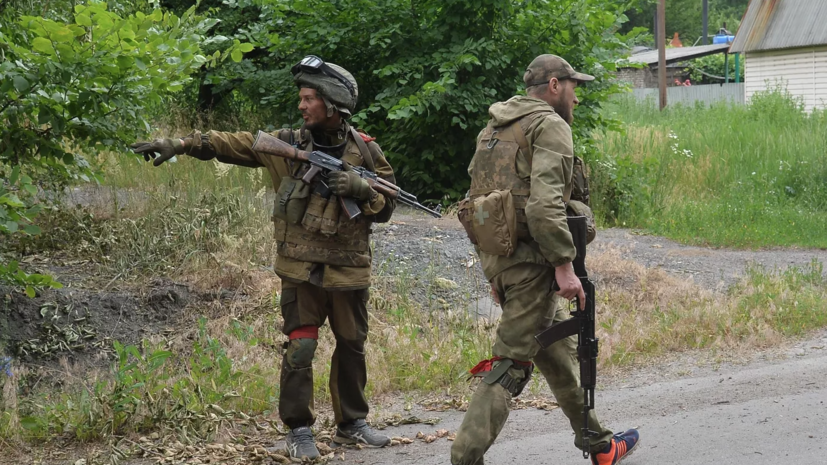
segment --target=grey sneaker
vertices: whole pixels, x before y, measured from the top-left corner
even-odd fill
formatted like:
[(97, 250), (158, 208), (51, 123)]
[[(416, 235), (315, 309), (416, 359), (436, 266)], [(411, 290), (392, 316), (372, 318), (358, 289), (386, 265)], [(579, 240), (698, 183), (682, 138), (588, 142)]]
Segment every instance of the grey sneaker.
[(337, 428), (337, 432), (332, 441), (339, 444), (360, 444), (368, 447), (377, 448), (384, 447), (390, 444), (391, 440), (389, 437), (378, 432), (369, 426), (364, 419), (359, 419), (347, 424), (340, 424)]
[(318, 458), (320, 454), (317, 448), (313, 434), (310, 427), (299, 427), (291, 430), (286, 437), (286, 441), (287, 449), (291, 458), (302, 460), (303, 458), (312, 459)]

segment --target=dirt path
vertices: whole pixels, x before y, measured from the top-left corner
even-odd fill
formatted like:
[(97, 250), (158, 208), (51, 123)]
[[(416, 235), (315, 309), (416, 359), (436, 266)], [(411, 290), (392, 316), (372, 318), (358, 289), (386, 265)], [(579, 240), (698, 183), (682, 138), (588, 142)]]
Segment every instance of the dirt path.
[(827, 259), (827, 251), (816, 249), (780, 248), (761, 250), (743, 250), (689, 246), (683, 245), (662, 237), (643, 234), (632, 230), (614, 228), (599, 231), (597, 238), (593, 244), (595, 251), (615, 246), (625, 252), (624, 257), (648, 267), (660, 267), (672, 275), (689, 279), (706, 288), (724, 290), (742, 278), (750, 266), (758, 266), (770, 270), (783, 270), (789, 267), (807, 267), (815, 260), (823, 264)]
[[(724, 291), (743, 277), (751, 266), (763, 267), (768, 270), (783, 270), (789, 267), (808, 267), (815, 261), (823, 264), (827, 259), (827, 250), (790, 248), (779, 248), (760, 250), (744, 250), (691, 246), (683, 245), (668, 239), (629, 229), (611, 228), (599, 231), (595, 240), (589, 247), (590, 251), (604, 251), (611, 248), (620, 249), (622, 258), (639, 263), (648, 268), (659, 267), (675, 277), (691, 280), (703, 287), (720, 291)], [(468, 241), (461, 226), (455, 218), (432, 219), (410, 211), (403, 211), (394, 215), (393, 222), (386, 225), (377, 225), (374, 237), (378, 270), (384, 266), (399, 265), (409, 268), (415, 275), (422, 275), (435, 270), (464, 284), (481, 283), (480, 287), (484, 289), (484, 279), (478, 265), (473, 264), (473, 248)]]

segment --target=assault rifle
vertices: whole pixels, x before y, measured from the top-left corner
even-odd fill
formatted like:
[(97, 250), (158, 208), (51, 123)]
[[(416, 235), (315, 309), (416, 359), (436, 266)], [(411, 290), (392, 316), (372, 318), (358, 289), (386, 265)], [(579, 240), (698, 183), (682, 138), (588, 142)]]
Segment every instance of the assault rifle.
[[(318, 175), (322, 177), (317, 187), (317, 192), (326, 197), (331, 196), (325, 181), (329, 172), (334, 171), (342, 171), (344, 167), (342, 160), (322, 152), (316, 151), (309, 152), (301, 150), (282, 140), (263, 131), (258, 131), (252, 150), (297, 161), (309, 163), (310, 167), (301, 180), (306, 184), (311, 184)], [(419, 203), (416, 196), (381, 178), (369, 170), (356, 166), (351, 169), (368, 183), (374, 190), (401, 203), (423, 211), (437, 218), (441, 218), (441, 214)], [(361, 214), (357, 201), (351, 198), (340, 198), (341, 206), (351, 220)]]
[[(580, 303), (578, 297), (575, 310), (571, 311), (572, 318), (556, 324), (541, 331), (535, 337), (540, 346), (544, 349), (558, 341), (575, 334), (578, 335), (577, 353), (580, 369), (580, 380), (584, 393), (582, 440), (583, 458), (589, 458), (589, 438), (599, 434), (589, 429), (588, 420), (589, 411), (594, 409), (594, 393), (596, 385), (596, 361), (598, 353), (598, 340), (595, 335), (595, 286), (588, 277), (585, 266), (587, 225), (585, 216), (569, 216), (567, 221), (576, 249), (576, 256), (573, 262), (573, 268), (582, 285), (586, 300), (584, 309), (580, 310)], [(554, 291), (560, 290), (555, 281), (552, 287)]]

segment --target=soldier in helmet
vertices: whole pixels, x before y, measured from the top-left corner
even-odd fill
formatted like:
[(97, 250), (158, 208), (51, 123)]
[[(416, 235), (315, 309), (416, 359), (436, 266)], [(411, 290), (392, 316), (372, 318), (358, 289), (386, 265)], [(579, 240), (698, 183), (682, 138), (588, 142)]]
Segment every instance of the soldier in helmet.
[[(291, 458), (312, 458), (319, 456), (311, 427), (315, 421), (312, 363), (317, 346), (318, 328), (328, 320), (336, 341), (330, 369), (330, 389), (337, 430), (334, 442), (375, 447), (387, 446), (391, 440), (365, 423), (369, 408), (364, 392), (367, 380), (365, 346), (368, 330), (367, 304), (371, 270), (369, 235), (372, 222), (388, 222), (394, 209), (395, 201), (373, 190), (367, 182), (351, 171), (331, 172), (328, 181), (332, 197), (326, 198), (301, 180), (309, 165), (252, 151), (254, 136), (248, 132), (194, 131), (184, 138), (168, 138), (134, 144), (132, 150), (154, 160), (156, 166), (175, 155), (184, 154), (203, 160), (216, 159), (225, 163), (267, 169), (277, 190), (273, 215), (278, 258), (274, 269), (282, 281), (281, 308), (284, 321), (283, 333), (287, 336), (281, 372), (279, 411), (281, 419), (290, 429), (286, 441)], [(348, 121), (357, 104), (358, 86), (352, 75), (343, 68), (309, 55), (292, 68), (293, 79), (299, 90), (299, 106), (304, 122), (299, 130), (282, 130), (272, 134), (306, 151), (319, 150), (339, 158), (352, 166), (361, 166), (395, 184), (393, 170), (373, 138), (355, 130)], [(351, 221), (341, 210), (336, 195), (358, 199), (362, 213)]]
[[(561, 302), (579, 297), (579, 302), (585, 302), (583, 289), (571, 266), (576, 250), (566, 220), (567, 212), (593, 218), (589, 206), (588, 186), (581, 159), (574, 157), (572, 135), (573, 109), (579, 102), (574, 92), (579, 83), (593, 81), (594, 77), (577, 72), (562, 58), (548, 54), (535, 57), (523, 75), (527, 94), (494, 104), (489, 108), (490, 121), (478, 136), (476, 151), (468, 170), (471, 177), (470, 201), (501, 202), (500, 206), (516, 219), (516, 247), (492, 241), (491, 237), (506, 237), (496, 221), (486, 220), (489, 211), (480, 212), (476, 236), (484, 228), (488, 240), (476, 240), (483, 270), (503, 310), (491, 359), (480, 362), (470, 373), (482, 379), (473, 396), (451, 449), (451, 462), (455, 465), (478, 465), (483, 463), (483, 456), (501, 431), (508, 417), (510, 400), (522, 391), (536, 367), (545, 378), (574, 431), (576, 447), (585, 447), (595, 465), (614, 465), (629, 454), (638, 443), (639, 433), (633, 429), (617, 434), (601, 426), (593, 409), (589, 414), (588, 427), (594, 433), (585, 446), (582, 438), (584, 394), (579, 382), (575, 336), (557, 342), (542, 351), (533, 336), (542, 329), (567, 318), (568, 314)], [(593, 221), (589, 226), (588, 241), (594, 238)], [(560, 288), (555, 294), (551, 288), (555, 280)], [(492, 207), (490, 215), (495, 215), (498, 209)]]

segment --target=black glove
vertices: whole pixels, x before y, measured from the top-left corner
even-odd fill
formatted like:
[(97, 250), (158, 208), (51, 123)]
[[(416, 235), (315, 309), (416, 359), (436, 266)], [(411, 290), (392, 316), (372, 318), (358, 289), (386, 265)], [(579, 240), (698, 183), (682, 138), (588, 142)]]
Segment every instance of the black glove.
[(343, 162), (343, 171), (333, 171), (328, 174), (329, 188), (333, 194), (342, 197), (351, 197), (361, 201), (369, 200), (373, 196), (373, 191), (368, 182), (355, 173), (347, 162)]
[(138, 142), (130, 146), (135, 153), (142, 154), (146, 161), (154, 160), (152, 165), (157, 166), (177, 155), (185, 153), (185, 146), (181, 139), (177, 138), (168, 138), (164, 139), (156, 139), (151, 142)]

